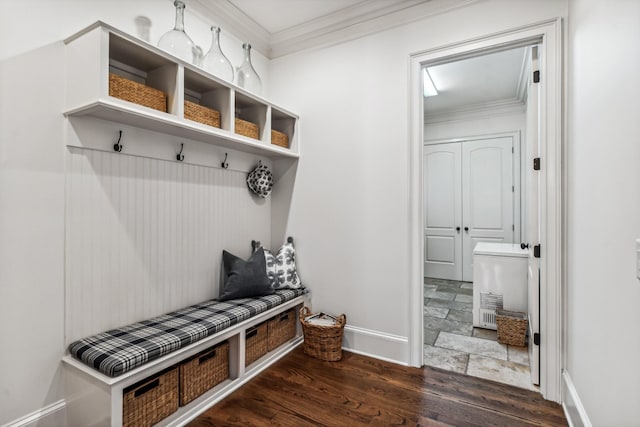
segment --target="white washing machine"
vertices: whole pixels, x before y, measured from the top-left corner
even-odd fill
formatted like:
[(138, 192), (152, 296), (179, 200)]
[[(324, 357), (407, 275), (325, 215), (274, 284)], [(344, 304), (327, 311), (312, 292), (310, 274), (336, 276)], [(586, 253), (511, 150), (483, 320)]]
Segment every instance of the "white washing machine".
[(527, 312), (527, 270), (529, 249), (521, 249), (519, 244), (484, 242), (478, 242), (473, 251), (473, 326), (496, 330), (495, 309), (503, 309), (513, 311)]

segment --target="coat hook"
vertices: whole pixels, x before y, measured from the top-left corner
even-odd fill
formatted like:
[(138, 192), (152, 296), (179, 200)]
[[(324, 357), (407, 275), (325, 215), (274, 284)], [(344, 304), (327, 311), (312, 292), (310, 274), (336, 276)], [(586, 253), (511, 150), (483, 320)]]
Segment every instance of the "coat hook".
[(176, 157), (177, 160), (181, 162), (184, 160), (184, 155), (182, 155), (182, 154), (184, 147), (184, 143), (181, 143), (181, 148), (179, 152)]
[(123, 148), (123, 144), (122, 146), (120, 143), (122, 136), (122, 130), (120, 130), (119, 133), (119, 137), (117, 142), (113, 147), (114, 151), (119, 152), (121, 152)]
[(228, 162), (227, 164), (228, 153), (225, 153), (225, 157), (222, 163), (221, 162), (221, 166), (223, 169), (227, 169), (229, 166)]

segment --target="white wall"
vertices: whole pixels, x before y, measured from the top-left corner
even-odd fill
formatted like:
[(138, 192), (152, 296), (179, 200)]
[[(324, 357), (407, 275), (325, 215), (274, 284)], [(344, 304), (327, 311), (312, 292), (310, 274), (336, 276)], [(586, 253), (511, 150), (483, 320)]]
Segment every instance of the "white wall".
[[(519, 2), (496, 0), (482, 2), (400, 27), (330, 47), (295, 54), (272, 61), (270, 69), (270, 93), (273, 99), (288, 105), (301, 115), (302, 154), (298, 170), (288, 227), (290, 234), (298, 236), (301, 274), (312, 289), (314, 307), (336, 313), (346, 313), (350, 325), (406, 338), (409, 332), (408, 230), (409, 226), (408, 67), (411, 53), (513, 28), (566, 14), (566, 3), (562, 1)], [(389, 346), (406, 346), (406, 340), (388, 340), (387, 346), (381, 345), (374, 349), (375, 355), (386, 357)], [(407, 356), (399, 362), (409, 362)]]
[[(0, 7), (3, 11), (0, 15), (0, 61), (66, 38), (96, 21), (100, 20), (125, 32), (142, 38), (142, 33), (136, 22), (136, 17), (147, 17), (151, 22), (148, 41), (155, 46), (163, 34), (174, 28), (175, 18), (175, 10), (172, 0), (24, 0), (18, 1), (0, 0)], [(189, 1), (185, 0), (185, 31), (195, 43), (206, 53), (211, 45), (211, 37), (210, 26), (218, 23), (204, 18), (195, 12), (189, 5)], [(221, 36), (222, 50), (234, 66), (239, 66), (242, 62), (242, 41), (234, 37), (226, 28), (222, 27)], [(263, 82), (263, 87), (268, 85), (268, 60), (257, 51), (252, 50), (252, 62)]]
[[(16, 1), (0, 0), (0, 97), (0, 338), (3, 344), (0, 353), (0, 425), (4, 425), (63, 398), (60, 361), (65, 349), (65, 161), (63, 104), (64, 96), (64, 47), (62, 40), (98, 19), (132, 34), (136, 34), (135, 17), (143, 14), (152, 20), (150, 42), (155, 44), (162, 34), (173, 27), (175, 10), (170, 0), (90, 0), (30, 0)], [(186, 29), (197, 44), (207, 48), (210, 42), (209, 23), (190, 13), (187, 2)], [(235, 65), (241, 62), (241, 42), (228, 36), (223, 29), (223, 48)], [(266, 58), (254, 53), (254, 64), (266, 83), (268, 79)], [(262, 239), (269, 240), (270, 234), (265, 232)], [(218, 266), (219, 258), (210, 262)], [(265, 218), (263, 223), (270, 224), (270, 218)]]
[[(0, 425), (54, 402), (62, 397), (60, 359), (63, 353), (64, 311), (64, 155), (62, 148), (63, 123), (60, 112), (64, 94), (62, 85), (63, 61), (63, 49), (61, 42), (0, 63), (0, 339), (3, 345), (0, 354)], [(43, 63), (47, 64), (47, 79), (41, 76)]]
[(568, 287), (567, 348), (567, 370), (593, 426), (624, 426), (639, 425), (640, 415), (640, 280), (636, 279), (635, 239), (640, 237), (640, 97), (640, 56), (637, 49), (640, 36), (640, 1), (622, 0), (614, 2), (591, 0), (571, 0), (569, 4), (568, 127), (567, 172), (567, 238), (566, 242)]

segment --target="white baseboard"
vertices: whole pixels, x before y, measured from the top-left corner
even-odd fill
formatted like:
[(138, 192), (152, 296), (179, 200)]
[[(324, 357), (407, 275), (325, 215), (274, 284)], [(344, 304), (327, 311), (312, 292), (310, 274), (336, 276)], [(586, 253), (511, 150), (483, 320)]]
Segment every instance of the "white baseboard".
[(407, 366), (409, 358), (409, 353), (408, 338), (404, 337), (372, 330), (347, 325), (344, 330), (343, 343), (343, 349), (355, 353)]
[(65, 414), (66, 405), (65, 400), (59, 400), (9, 423), (2, 426), (3, 427), (39, 427), (62, 426), (66, 425), (66, 412)]
[(568, 372), (565, 370), (562, 374), (562, 382), (564, 399), (562, 404), (564, 412), (570, 427), (593, 427), (583, 406)]

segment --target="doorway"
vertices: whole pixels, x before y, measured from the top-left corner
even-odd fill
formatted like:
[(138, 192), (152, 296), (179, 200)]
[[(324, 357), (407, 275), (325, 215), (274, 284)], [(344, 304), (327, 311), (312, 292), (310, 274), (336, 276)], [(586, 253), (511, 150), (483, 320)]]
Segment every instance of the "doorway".
[[(527, 127), (537, 127), (539, 123), (527, 123), (527, 100), (531, 79), (531, 47), (525, 46), (425, 67), (424, 76), (430, 87), (443, 89), (425, 92), (424, 161), (423, 165), (424, 213), (425, 236), (424, 247), (425, 305), (424, 309), (426, 365), (468, 374), (528, 389), (535, 390), (538, 365), (531, 363), (527, 349), (526, 329), (521, 331), (522, 343), (508, 342), (496, 332), (496, 309), (506, 309), (527, 314), (527, 251), (520, 249), (520, 181), (520, 140)], [(476, 250), (483, 253), (475, 270)]]
[(561, 176), (560, 161), (562, 152), (560, 118), (561, 82), (560, 75), (561, 59), (560, 20), (554, 20), (510, 31), (414, 54), (411, 58), (410, 127), (411, 132), (410, 187), (411, 219), (410, 236), (411, 300), (416, 302), (410, 308), (410, 331), (409, 342), (410, 352), (409, 363), (414, 366), (422, 366), (424, 351), (424, 252), (424, 219), (422, 213), (424, 202), (422, 159), (424, 154), (424, 142), (422, 80), (422, 68), (518, 47), (539, 44), (542, 81), (540, 87), (539, 124), (540, 154), (546, 167), (539, 174), (540, 202), (539, 244), (543, 248), (540, 259), (540, 333), (538, 337), (540, 344), (540, 391), (546, 399), (560, 401), (560, 374), (562, 349), (561, 330), (562, 313), (561, 308), (561, 252), (560, 244), (562, 211), (561, 206)]

